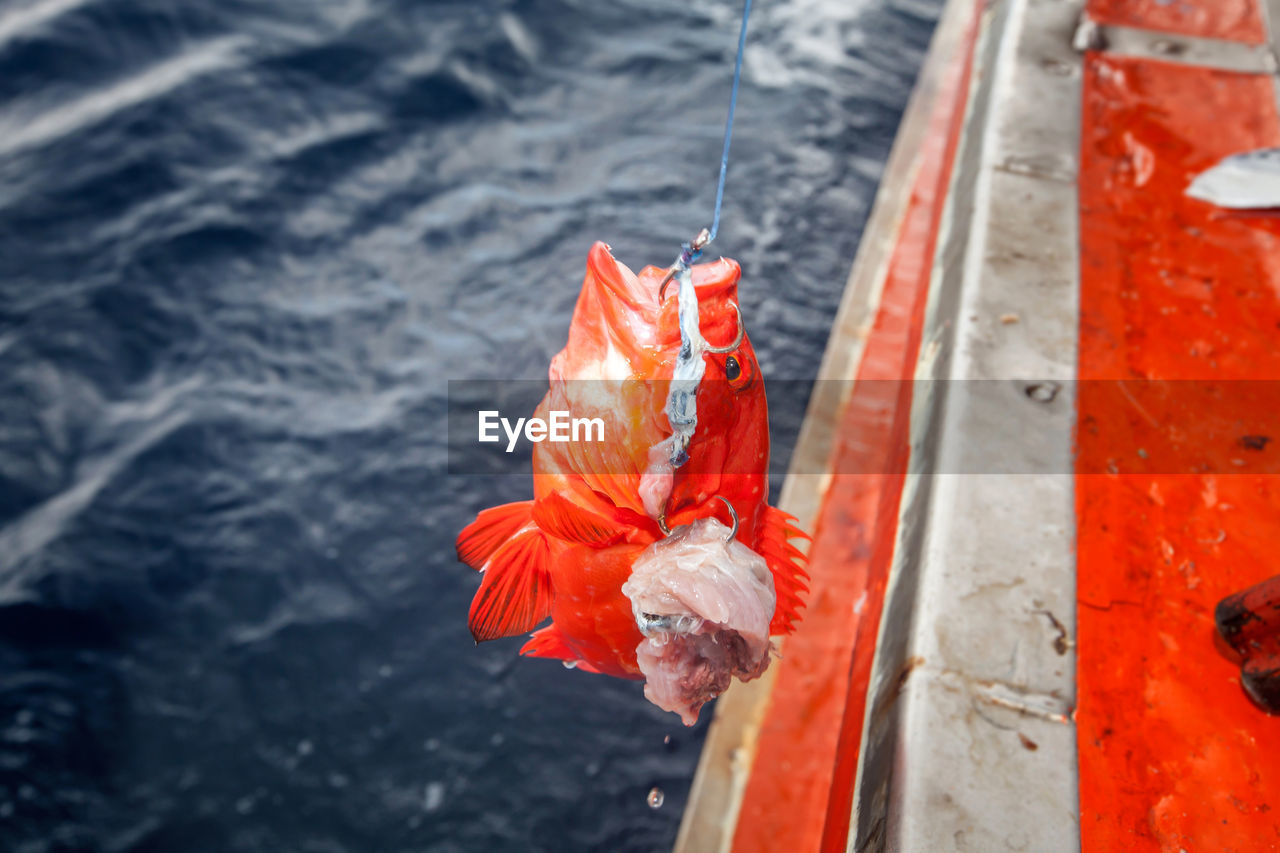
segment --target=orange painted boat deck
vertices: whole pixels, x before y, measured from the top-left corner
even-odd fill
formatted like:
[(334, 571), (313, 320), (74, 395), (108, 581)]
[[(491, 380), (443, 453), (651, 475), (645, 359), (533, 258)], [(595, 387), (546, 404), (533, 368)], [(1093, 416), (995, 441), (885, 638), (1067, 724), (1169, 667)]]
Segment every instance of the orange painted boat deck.
[(1182, 0), (1090, 0), (1087, 7), (1089, 16), (1099, 23), (1134, 27), (1189, 36), (1224, 39), (1262, 45), (1267, 39), (1265, 12), (1258, 0), (1210, 0), (1206, 2), (1186, 2)]
[[(1085, 57), (1081, 192), (1081, 298), (1079, 432), (1076, 493), (1078, 536), (1078, 712), (1082, 847), (1086, 850), (1165, 851), (1280, 851), (1280, 720), (1265, 717), (1240, 690), (1238, 665), (1215, 643), (1213, 608), (1225, 596), (1280, 572), (1280, 480), (1274, 473), (1276, 450), (1249, 451), (1238, 439), (1274, 425), (1280, 397), (1280, 217), (1234, 215), (1183, 195), (1191, 178), (1230, 153), (1280, 144), (1273, 81), (1267, 77), (1091, 53)], [(1124, 23), (1255, 43), (1266, 39), (1259, 4), (1238, 0), (1174, 21), (1175, 5), (1096, 3), (1112, 15), (1129, 6)], [(1136, 460), (1136, 448), (1162, 446), (1161, 459)], [(1125, 398), (1122, 384), (1161, 391)], [(1217, 407), (1213, 420), (1194, 417), (1202, 407)]]

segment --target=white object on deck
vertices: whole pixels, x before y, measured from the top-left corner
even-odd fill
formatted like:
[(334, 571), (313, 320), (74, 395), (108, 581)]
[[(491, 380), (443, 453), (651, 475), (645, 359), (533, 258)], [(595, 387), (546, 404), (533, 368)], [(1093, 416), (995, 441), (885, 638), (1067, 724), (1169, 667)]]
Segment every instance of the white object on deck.
[(1188, 196), (1226, 208), (1237, 209), (1257, 209), (1280, 208), (1280, 148), (1265, 148), (1229, 156), (1213, 167), (1197, 176), (1186, 191)]

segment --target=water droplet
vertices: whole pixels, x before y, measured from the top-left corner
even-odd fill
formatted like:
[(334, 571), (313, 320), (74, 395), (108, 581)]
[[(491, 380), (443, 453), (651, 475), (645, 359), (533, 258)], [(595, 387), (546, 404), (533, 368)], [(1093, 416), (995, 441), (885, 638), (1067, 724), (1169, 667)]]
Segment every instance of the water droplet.
[(576, 669), (578, 665), (578, 661), (563, 661), (563, 666), (567, 669)]
[(661, 807), (664, 801), (664, 793), (660, 788), (655, 786), (650, 791), (647, 796), (647, 803), (651, 809), (657, 809)]

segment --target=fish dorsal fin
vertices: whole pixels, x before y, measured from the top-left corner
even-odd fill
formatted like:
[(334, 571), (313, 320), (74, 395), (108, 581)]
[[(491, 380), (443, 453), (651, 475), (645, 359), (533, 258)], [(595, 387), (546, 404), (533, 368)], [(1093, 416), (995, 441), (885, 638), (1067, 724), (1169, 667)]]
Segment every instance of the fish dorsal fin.
[(532, 514), (534, 522), (547, 534), (566, 541), (602, 547), (620, 540), (626, 533), (625, 527), (618, 522), (587, 509), (558, 493), (554, 492), (536, 500)]
[(530, 632), (551, 614), (553, 595), (549, 566), (549, 551), (545, 537), (539, 530), (530, 526), (496, 549), (484, 566), (482, 583), (473, 600), (469, 615), (469, 626), (474, 639), (479, 642)]
[(499, 547), (510, 539), (529, 522), (534, 501), (523, 501), (497, 506), (481, 511), (473, 522), (461, 531), (456, 541), (457, 555), (461, 561), (479, 571)]
[(799, 617), (799, 611), (803, 604), (802, 595), (808, 591), (805, 554), (789, 542), (790, 539), (807, 539), (811, 538), (796, 526), (794, 517), (773, 507), (766, 506), (758, 530), (756, 550), (766, 561), (773, 575), (777, 601), (770, 627), (771, 636), (789, 634), (794, 630), (794, 623)]
[(574, 668), (587, 672), (598, 673), (599, 670), (582, 660), (578, 656), (567, 644), (558, 627), (553, 624), (535, 632), (532, 637), (520, 650), (520, 655), (561, 660), (574, 663)]

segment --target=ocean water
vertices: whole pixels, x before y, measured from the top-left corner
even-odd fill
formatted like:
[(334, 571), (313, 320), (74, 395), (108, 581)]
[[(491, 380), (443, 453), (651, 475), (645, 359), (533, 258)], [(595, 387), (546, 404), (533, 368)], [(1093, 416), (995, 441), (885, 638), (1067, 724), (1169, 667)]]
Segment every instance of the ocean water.
[[(710, 216), (740, 8), (737, 0), (298, 0), (0, 0), (0, 851), (270, 851), (658, 851), (673, 844), (709, 715), (691, 730), (643, 700), (640, 686), (516, 657), (520, 639), (473, 645), (465, 616), (479, 577), (454, 559), (453, 536), (480, 508), (529, 496), (528, 477), (449, 476), (443, 422), (448, 379), (538, 379), (563, 342), (590, 243), (601, 238), (629, 265), (665, 264)], [(759, 0), (752, 17), (722, 227), (714, 249), (743, 263), (742, 308), (767, 377), (811, 380), (890, 145), (941, 4), (939, 0)], [(806, 402), (804, 381), (787, 383), (772, 401), (775, 471), (783, 471)], [(666, 794), (659, 810), (645, 803), (654, 785)]]

